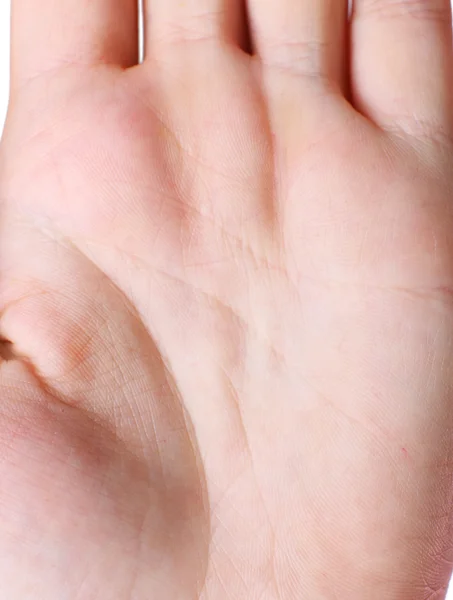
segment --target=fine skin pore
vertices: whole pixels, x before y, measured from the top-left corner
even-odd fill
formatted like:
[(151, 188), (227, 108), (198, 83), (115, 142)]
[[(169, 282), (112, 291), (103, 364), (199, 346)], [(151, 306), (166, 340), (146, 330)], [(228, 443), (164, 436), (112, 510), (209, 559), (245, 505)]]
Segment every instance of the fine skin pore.
[(443, 600), (452, 562), (453, 434), (453, 62), (449, 0), (356, 0), (349, 24), (345, 0), (148, 0), (145, 10), (145, 58), (138, 65), (137, 8), (133, 0), (12, 0), (11, 102), (0, 152), (0, 336), (0, 575), (2, 600)]

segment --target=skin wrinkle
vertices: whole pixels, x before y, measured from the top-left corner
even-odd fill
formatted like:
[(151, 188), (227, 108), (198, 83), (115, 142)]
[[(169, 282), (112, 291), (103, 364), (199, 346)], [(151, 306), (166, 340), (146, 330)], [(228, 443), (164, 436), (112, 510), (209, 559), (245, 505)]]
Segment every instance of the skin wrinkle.
[(0, 361), (8, 361), (12, 360), (17, 359), (17, 357), (14, 351), (13, 344), (9, 341), (5, 339), (0, 338)]
[[(53, 390), (50, 392), (51, 387), (48, 382), (44, 384), (44, 380), (40, 378), (39, 380), (41, 385), (48, 395), (49, 391), (52, 395), (59, 403), (62, 403), (67, 406), (73, 408), (73, 404), (66, 399), (65, 396)], [(189, 435), (192, 447), (192, 451), (194, 454), (194, 458), (196, 458), (196, 448), (193, 439), (193, 433), (190, 433), (189, 425), (190, 425), (184, 410), (184, 418), (186, 425), (186, 431)], [(89, 413), (83, 408), (83, 414), (90, 414), (90, 418), (96, 418), (96, 424), (100, 424), (100, 419), (94, 414)], [(102, 425), (104, 430), (113, 433), (111, 426), (106, 423)], [(159, 437), (157, 434), (157, 429), (153, 423), (156, 442), (159, 449)], [(138, 549), (142, 548), (144, 542), (142, 538), (143, 533), (139, 536)], [(202, 471), (200, 468), (200, 462), (198, 461), (199, 474), (200, 478), (203, 476)], [(172, 381), (172, 378), (166, 370), (167, 375), (166, 376), (168, 382)], [(162, 473), (164, 476), (164, 470), (162, 466), (162, 458), (160, 458)], [(143, 517), (143, 524), (147, 518), (145, 514)], [(161, 481), (165, 481), (165, 477), (163, 476)], [(142, 524), (140, 532), (144, 529)], [(108, 429), (104, 429), (107, 425)], [(137, 563), (137, 570), (139, 566)]]
[[(448, 0), (381, 1), (357, 0), (347, 28), (344, 0), (146, 0), (145, 62), (137, 64), (135, 1), (41, 0), (13, 0), (12, 100), (0, 153), (1, 223), (1, 334), (29, 357), (3, 361), (0, 368), (0, 478), (5, 484), (0, 504), (0, 579), (7, 598), (138, 600), (225, 600), (245, 595), (249, 600), (334, 600), (424, 600), (443, 589), (450, 573), (452, 487), (448, 473), (453, 451), (451, 339), (453, 330), (453, 245), (449, 237), (452, 175), (450, 97), (453, 92), (451, 30), (442, 24)], [(243, 28), (248, 28), (254, 57), (243, 52)]]
[[(44, 384), (45, 379), (41, 376), (37, 376), (39, 380), (44, 387), (45, 392), (51, 394), (54, 398), (58, 398), (59, 401), (69, 406), (73, 406), (71, 402), (66, 399), (64, 395), (56, 391), (55, 385), (61, 382), (71, 374), (71, 372), (66, 372), (54, 381), (52, 385), (48, 381)], [(185, 411), (183, 408), (183, 404), (181, 404), (182, 398), (175, 383), (175, 381), (168, 367), (168, 364), (165, 364), (165, 359), (163, 354), (159, 350), (159, 355), (163, 361), (165, 372), (165, 378), (170, 388), (173, 392), (174, 398), (178, 397), (179, 399), (180, 405), (184, 415), (184, 419), (186, 423), (186, 426), (189, 425)], [(193, 434), (190, 434), (191, 446), (192, 444), (192, 450), (194, 454), (194, 458), (196, 458), (195, 448), (193, 438)], [(107, 281), (109, 281), (110, 285), (114, 286), (117, 291), (123, 294), (121, 290), (114, 285), (114, 283), (103, 274)], [(158, 441), (157, 430), (153, 422), (155, 437), (157, 444), (157, 448), (159, 448)], [(66, 244), (72, 246), (75, 250), (76, 248), (70, 240), (66, 240)], [(138, 313), (134, 309), (133, 314), (138, 320), (139, 316)], [(118, 366), (117, 373), (122, 374), (122, 368)], [(19, 303), (23, 298), (19, 300), (15, 300), (15, 304)], [(91, 342), (87, 339), (86, 343), (87, 345)], [(144, 323), (141, 321), (143, 327), (145, 327)], [(52, 292), (47, 291), (47, 295)], [(95, 417), (94, 413), (90, 416)], [(112, 354), (111, 358), (113, 359), (114, 355)], [(189, 433), (189, 429), (187, 429), (187, 433)], [(83, 408), (84, 412), (87, 409)], [(96, 266), (97, 270), (100, 268)], [(129, 305), (129, 298), (127, 302)], [(160, 458), (161, 464), (162, 466), (162, 461)], [(3, 315), (6, 313), (3, 311)], [(29, 363), (30, 367), (32, 363)], [(85, 258), (89, 260), (86, 256)], [(95, 266), (93, 262), (93, 266)], [(164, 472), (162, 469), (162, 473)], [(199, 466), (200, 469), (200, 463)], [(201, 471), (200, 474), (201, 477)]]
[[(241, 322), (242, 326), (245, 326), (249, 330), (251, 326), (240, 313), (238, 313), (234, 307), (224, 304), (221, 299), (198, 287), (197, 288), (193, 287), (185, 280), (181, 278), (157, 268), (157, 266), (152, 266), (145, 263), (141, 257), (134, 255), (134, 261), (138, 261), (143, 264), (148, 272), (152, 271), (171, 280), (189, 287), (198, 294), (200, 294), (205, 297), (209, 302), (213, 302), (218, 306), (232, 314), (233, 317)], [(80, 248), (82, 245), (78, 239), (76, 248), (81, 252), (83, 252)], [(129, 297), (128, 301), (133, 303), (133, 298)], [(259, 334), (257, 339), (261, 339), (261, 334)], [(96, 268), (100, 268), (95, 262)], [(130, 256), (130, 254), (124, 252), (126, 255)], [(246, 246), (245, 249), (251, 252)], [(124, 253), (117, 249), (117, 252)], [(106, 277), (108, 276), (104, 273)], [(91, 261), (91, 259), (87, 257)]]
[(450, 27), (451, 19), (451, 12), (448, 4), (440, 0), (435, 0), (428, 2), (425, 0), (367, 0), (361, 3), (354, 2), (354, 12), (360, 16), (364, 16), (368, 18), (375, 18), (375, 17), (387, 19), (399, 18), (403, 16), (423, 21), (428, 20), (438, 24)]
[[(428, 288), (417, 290), (412, 288), (394, 287), (387, 288), (383, 286), (379, 286), (368, 282), (365, 285), (362, 281), (361, 286), (371, 290), (390, 291), (424, 299), (433, 300), (437, 300), (443, 304), (445, 302), (450, 303), (450, 298), (451, 290), (445, 289), (432, 290)], [(200, 289), (196, 289), (197, 293), (201, 293), (206, 296), (209, 300), (213, 300), (224, 308), (232, 312), (233, 316), (240, 319), (243, 325), (247, 323), (244, 318), (235, 312), (232, 307), (226, 305), (222, 305), (221, 301), (217, 298)], [(334, 285), (345, 287), (354, 287), (354, 284), (347, 282), (340, 282), (336, 281)], [(323, 283), (321, 279), (310, 278), (304, 275), (304, 280), (309, 280), (318, 285)], [(256, 255), (246, 246), (242, 246), (240, 251), (247, 250), (254, 259)], [(159, 271), (161, 275), (172, 278), (169, 274)], [(179, 283), (187, 284), (184, 280), (176, 278)], [(73, 246), (73, 242), (67, 239), (65, 243)], [(333, 283), (330, 279), (327, 286), (332, 287)], [(144, 264), (145, 268), (149, 271), (150, 265)], [(268, 268), (267, 263), (263, 263), (263, 268)], [(235, 242), (240, 242), (239, 238), (233, 238)], [(134, 256), (134, 260), (140, 260), (138, 256)], [(104, 277), (109, 280), (105, 272)], [(128, 301), (131, 302), (132, 300), (129, 296)], [(246, 328), (251, 328), (249, 323)], [(157, 268), (153, 267), (154, 271)], [(79, 251), (79, 244), (77, 248)]]
[[(148, 331), (148, 334), (153, 341), (161, 359), (164, 367), (165, 380), (173, 394), (173, 398), (178, 400), (181, 413), (186, 427), (185, 432), (188, 437), (192, 451), (193, 457), (196, 462), (200, 486), (202, 490), (203, 503), (205, 511), (207, 510), (207, 499), (206, 501), (207, 488), (206, 475), (205, 475), (198, 447), (194, 436), (193, 425), (187, 412), (182, 395), (178, 387), (175, 376), (172, 370), (171, 366), (162, 350), (151, 336), (148, 329), (143, 321), (141, 321), (142, 326)], [(157, 431), (156, 423), (152, 420), (151, 422), (153, 427), (157, 450), (158, 450), (162, 473), (162, 479), (165, 483), (165, 471), (163, 467), (163, 460), (160, 454), (159, 445), (159, 437)], [(112, 282), (116, 289), (122, 294), (124, 293)], [(140, 545), (144, 544), (140, 535)], [(128, 304), (131, 299), (127, 299)], [(95, 265), (99, 271), (99, 267)], [(138, 318), (138, 311), (136, 315)]]
[(389, 134), (393, 135), (398, 142), (402, 139), (406, 142), (412, 140), (414, 149), (419, 151), (420, 158), (425, 159), (426, 153), (422, 147), (422, 143), (432, 145), (439, 149), (439, 151), (445, 151), (446, 148), (453, 149), (453, 136), (451, 132), (446, 132), (442, 125), (420, 119), (414, 120), (414, 116), (401, 115), (396, 118), (393, 116), (393, 123), (385, 126), (385, 131)]

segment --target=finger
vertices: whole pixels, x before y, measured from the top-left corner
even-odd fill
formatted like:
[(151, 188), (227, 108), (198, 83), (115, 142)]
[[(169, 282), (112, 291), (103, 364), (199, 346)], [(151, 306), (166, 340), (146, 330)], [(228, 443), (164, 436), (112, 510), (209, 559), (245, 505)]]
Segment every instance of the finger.
[(245, 29), (245, 20), (243, 0), (188, 0), (183, 2), (179, 0), (145, 0), (146, 49), (153, 47), (189, 41), (198, 41), (206, 39), (218, 39), (240, 45), (244, 37)]
[(343, 83), (346, 58), (346, 46), (347, 0), (248, 0), (252, 41), (257, 54), (264, 65), (330, 83), (339, 84)]
[(385, 128), (402, 127), (406, 130), (412, 127), (417, 130), (421, 127), (438, 128), (451, 111), (453, 66), (450, 0), (357, 0), (352, 17), (352, 70), (351, 74), (354, 102), (358, 109)]
[(65, 65), (102, 63), (117, 64), (124, 67), (132, 65), (137, 61), (138, 49), (138, 13), (136, 0), (39, 0), (12, 0), (12, 81), (25, 81), (47, 71), (53, 70)]

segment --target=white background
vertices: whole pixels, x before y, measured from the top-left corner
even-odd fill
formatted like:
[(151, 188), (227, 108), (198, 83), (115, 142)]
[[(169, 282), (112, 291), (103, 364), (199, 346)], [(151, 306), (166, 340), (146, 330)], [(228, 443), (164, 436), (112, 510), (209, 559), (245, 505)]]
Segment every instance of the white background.
[[(8, 97), (8, 82), (9, 60), (9, 17), (10, 3), (6, 0), (0, 0), (0, 134), (2, 129), (7, 107)], [(453, 589), (448, 595), (448, 600), (453, 600)]]

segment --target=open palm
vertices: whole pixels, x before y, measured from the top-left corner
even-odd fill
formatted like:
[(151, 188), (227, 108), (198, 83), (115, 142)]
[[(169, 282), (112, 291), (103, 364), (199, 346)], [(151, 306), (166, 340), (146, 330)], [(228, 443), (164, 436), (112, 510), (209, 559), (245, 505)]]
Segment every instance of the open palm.
[(453, 205), (453, 65), (449, 0), (357, 0), (349, 25), (346, 0), (247, 0), (149, 0), (146, 10), (146, 57), (137, 65), (137, 12), (134, 0), (40, 0), (13, 0), (12, 100), (1, 147), (0, 378), (0, 576), (3, 598), (10, 600), (292, 600), (441, 600), (450, 571), (453, 444)]

